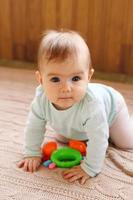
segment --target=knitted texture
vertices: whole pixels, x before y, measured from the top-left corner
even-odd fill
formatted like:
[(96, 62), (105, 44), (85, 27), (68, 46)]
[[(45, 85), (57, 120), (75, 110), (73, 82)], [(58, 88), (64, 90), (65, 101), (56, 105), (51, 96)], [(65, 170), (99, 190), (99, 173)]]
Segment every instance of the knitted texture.
[[(33, 173), (24, 172), (23, 170), (16, 167), (16, 163), (22, 158), (22, 152), (24, 137), (23, 132), (25, 125), (27, 115), (29, 108), (29, 104), (33, 96), (35, 84), (32, 80), (33, 78), (33, 72), (28, 70), (8, 69), (5, 73), (3, 68), (0, 68), (0, 91), (0, 166), (0, 200), (71, 200), (120, 200), (129, 200), (133, 199), (133, 151), (123, 151), (112, 146), (109, 147), (106, 156), (102, 172), (98, 176), (87, 181), (86, 184), (81, 186), (77, 180), (75, 183), (69, 183), (63, 179), (61, 173), (63, 169), (56, 168), (51, 170), (41, 166), (37, 172)], [(54, 134), (52, 130), (48, 130), (50, 134), (46, 135), (46, 140), (54, 140)], [(133, 108), (131, 96), (127, 94), (126, 95), (130, 110)], [(125, 91), (130, 88), (121, 84), (123, 92), (125, 86)], [(131, 87), (131, 94), (133, 90), (133, 87)], [(20, 79), (24, 76), (24, 80)]]

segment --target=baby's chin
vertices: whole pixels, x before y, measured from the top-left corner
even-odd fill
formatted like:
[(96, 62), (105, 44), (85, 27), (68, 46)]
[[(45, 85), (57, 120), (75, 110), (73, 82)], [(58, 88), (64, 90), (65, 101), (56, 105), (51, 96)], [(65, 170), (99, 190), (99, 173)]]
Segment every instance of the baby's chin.
[(66, 110), (70, 108), (81, 101), (81, 98), (80, 100), (71, 102), (72, 103), (68, 103), (64, 104), (63, 102), (63, 104), (57, 103), (59, 104), (55, 103), (52, 103), (54, 107), (58, 110)]
[(58, 104), (53, 104), (54, 107), (58, 110), (66, 110), (72, 107), (73, 105), (66, 106), (56, 105)]

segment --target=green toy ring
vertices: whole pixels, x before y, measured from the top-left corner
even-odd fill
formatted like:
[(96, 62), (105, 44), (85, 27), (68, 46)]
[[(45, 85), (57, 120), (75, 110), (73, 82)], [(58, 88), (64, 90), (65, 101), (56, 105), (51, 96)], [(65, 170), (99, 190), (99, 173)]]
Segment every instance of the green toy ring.
[(69, 168), (77, 165), (80, 164), (81, 159), (82, 161), (82, 156), (80, 152), (74, 149), (68, 147), (64, 147), (62, 148), (61, 148), (57, 150), (52, 153), (51, 158), (52, 162), (53, 162), (58, 166), (56, 167), (65, 168)]

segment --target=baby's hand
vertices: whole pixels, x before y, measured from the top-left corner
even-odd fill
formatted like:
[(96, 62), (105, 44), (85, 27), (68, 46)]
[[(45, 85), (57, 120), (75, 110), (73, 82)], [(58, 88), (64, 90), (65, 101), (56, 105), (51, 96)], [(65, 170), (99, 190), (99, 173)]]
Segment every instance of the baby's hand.
[(41, 164), (42, 160), (41, 157), (28, 157), (26, 158), (25, 158), (17, 163), (17, 165), (19, 168), (23, 168), (23, 170), (29, 172), (33, 172), (37, 170)]
[(85, 184), (85, 182), (91, 177), (87, 174), (85, 173), (87, 172), (83, 171), (83, 170), (80, 166), (76, 166), (72, 168), (64, 171), (63, 174), (63, 178), (68, 180), (69, 182), (73, 182), (77, 180), (80, 180), (80, 184)]

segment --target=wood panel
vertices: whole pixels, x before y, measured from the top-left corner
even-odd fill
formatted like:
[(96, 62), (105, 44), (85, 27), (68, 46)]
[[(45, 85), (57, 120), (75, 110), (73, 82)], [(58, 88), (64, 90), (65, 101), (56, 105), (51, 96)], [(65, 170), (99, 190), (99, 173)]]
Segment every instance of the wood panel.
[(27, 37), (26, 20), (27, 20), (26, 11), (27, 7), (26, 2), (26, 0), (20, 1), (22, 0), (19, 0), (15, 2), (15, 4), (14, 5), (14, 1), (10, 1), (11, 15), (11, 22), (12, 28), (11, 32), (12, 36), (12, 58), (15, 59), (21, 59), (26, 58), (27, 39), (26, 37)]
[(10, 0), (3, 0), (5, 1), (0, 1), (0, 57), (5, 57), (9, 59), (13, 58), (12, 57), (12, 36), (11, 25), (12, 27), (11, 20), (11, 15)]
[(39, 43), (41, 28), (41, 0), (28, 0), (27, 3), (27, 17), (26, 21), (27, 39), (27, 52), (26, 59), (29, 61), (36, 61), (37, 55), (38, 43)]
[(15, 59), (31, 61), (36, 61), (38, 45), (43, 32), (47, 29), (59, 29), (57, 28), (72, 29), (78, 31), (86, 40), (91, 52), (94, 68), (99, 71), (112, 72), (128, 74), (133, 74), (133, 0), (22, 0), (0, 0), (0, 58)]
[(58, 17), (58, 21), (57, 23), (59, 28), (65, 27), (67, 29), (72, 29), (73, 27), (72, 23), (73, 23), (72, 15), (73, 11), (73, 6), (74, 4), (75, 6), (74, 1), (70, 0), (60, 0), (59, 4), (59, 8), (58, 13), (59, 13)]
[[(119, 0), (115, 1), (109, 0), (105, 3), (106, 14), (105, 28), (105, 33), (104, 52), (104, 57), (103, 64), (104, 68), (107, 72), (111, 72), (109, 71), (113, 70), (113, 72), (122, 72), (119, 64), (121, 45), (121, 41), (123, 25), (123, 17), (125, 6), (125, 5), (124, 1)], [(119, 12), (118, 10), (119, 7)], [(105, 67), (106, 65), (106, 69)]]
[(57, 8), (56, 10), (57, 5), (57, 1), (55, 0), (42, 0), (41, 3), (41, 28), (43, 32), (46, 29), (56, 29), (57, 27)]

